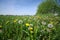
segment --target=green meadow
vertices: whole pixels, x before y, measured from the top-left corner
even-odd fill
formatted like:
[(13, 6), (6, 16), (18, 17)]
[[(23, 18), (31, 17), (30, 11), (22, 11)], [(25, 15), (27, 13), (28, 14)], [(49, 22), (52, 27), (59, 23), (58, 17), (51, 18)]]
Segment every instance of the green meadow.
[(60, 17), (58, 16), (52, 15), (54, 16), (45, 16), (47, 15), (41, 16), (13, 16), (9, 15), (11, 16), (6, 15), (8, 16), (4, 15), (6, 16), (0, 15), (0, 40), (60, 40)]

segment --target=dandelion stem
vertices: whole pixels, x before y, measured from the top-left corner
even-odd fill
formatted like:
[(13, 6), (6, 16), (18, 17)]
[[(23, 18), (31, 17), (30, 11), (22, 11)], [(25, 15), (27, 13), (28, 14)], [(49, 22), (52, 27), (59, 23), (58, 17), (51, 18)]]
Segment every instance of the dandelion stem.
[(49, 40), (50, 40), (50, 32), (49, 34)]
[(43, 39), (44, 40), (44, 36)]

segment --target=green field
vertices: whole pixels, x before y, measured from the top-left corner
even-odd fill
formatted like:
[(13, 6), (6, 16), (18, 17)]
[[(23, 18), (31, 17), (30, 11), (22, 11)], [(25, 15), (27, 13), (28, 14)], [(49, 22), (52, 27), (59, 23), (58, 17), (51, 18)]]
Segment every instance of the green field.
[(0, 40), (60, 40), (60, 16), (56, 16), (52, 15), (51, 17), (51, 15), (47, 16), (46, 15), (34, 16), (13, 16), (9, 15), (11, 16), (5, 15), (6, 16), (0, 15)]

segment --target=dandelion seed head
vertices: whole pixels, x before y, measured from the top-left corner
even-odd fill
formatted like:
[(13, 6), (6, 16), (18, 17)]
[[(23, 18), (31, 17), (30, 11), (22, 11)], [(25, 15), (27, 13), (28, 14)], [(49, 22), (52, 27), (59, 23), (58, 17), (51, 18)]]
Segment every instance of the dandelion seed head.
[(53, 24), (48, 24), (48, 28), (52, 28), (53, 26)]
[(55, 13), (54, 16), (58, 16), (58, 13)]
[(46, 22), (42, 21), (42, 25), (46, 25)]
[(18, 23), (21, 24), (24, 22), (21, 20), (19, 20)]

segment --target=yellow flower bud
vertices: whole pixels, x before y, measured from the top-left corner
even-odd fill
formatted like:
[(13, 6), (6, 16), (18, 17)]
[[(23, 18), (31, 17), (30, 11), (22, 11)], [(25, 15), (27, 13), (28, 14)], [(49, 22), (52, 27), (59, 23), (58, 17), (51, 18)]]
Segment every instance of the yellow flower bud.
[(17, 21), (17, 19), (15, 19), (14, 22), (15, 24)]
[(34, 29), (31, 27), (29, 27), (28, 30), (32, 31)]
[(30, 26), (30, 24), (26, 23), (26, 26)]

